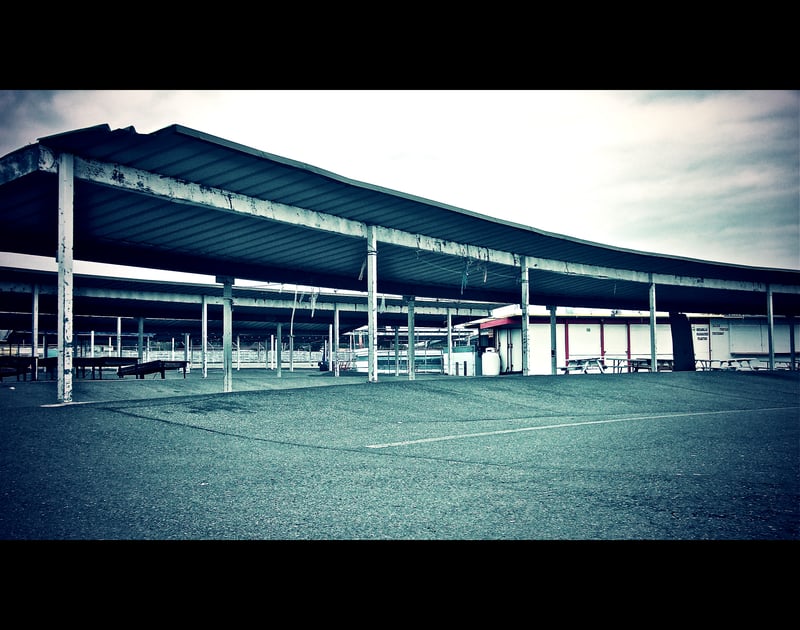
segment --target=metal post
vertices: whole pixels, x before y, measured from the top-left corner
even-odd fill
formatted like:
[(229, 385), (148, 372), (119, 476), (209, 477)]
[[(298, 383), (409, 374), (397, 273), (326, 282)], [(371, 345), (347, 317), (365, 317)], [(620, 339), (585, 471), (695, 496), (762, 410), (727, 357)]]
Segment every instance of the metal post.
[(228, 393), (232, 391), (232, 286), (235, 278), (228, 276), (218, 276), (215, 281), (223, 284), (223, 388), (223, 392)]
[(649, 302), (650, 306), (650, 328), (651, 362), (651, 373), (658, 373), (657, 354), (657, 336), (656, 327), (657, 323), (656, 316), (656, 288), (655, 284), (652, 280), (652, 274), (650, 274)]
[(376, 229), (374, 225), (367, 225), (367, 268), (368, 302), (368, 382), (377, 382), (378, 378), (377, 357), (377, 244)]
[(408, 380), (415, 380), (415, 366), (416, 362), (415, 357), (415, 301), (414, 296), (411, 296), (408, 301), (408, 348), (407, 352), (408, 366)]
[(551, 375), (557, 375), (557, 321), (556, 314), (557, 306), (549, 306), (550, 316), (550, 327), (551, 349)]
[(773, 298), (772, 285), (767, 285), (767, 306), (768, 328), (768, 340), (769, 362), (769, 371), (775, 370), (774, 334)]
[(58, 250), (58, 379), (57, 399), (64, 403), (72, 403), (73, 381), (73, 254), (74, 241), (73, 226), (74, 206), (74, 163), (72, 155), (64, 153), (59, 156), (58, 169), (59, 186), (58, 191), (58, 233), (59, 237)]
[(448, 353), (447, 374), (451, 376), (452, 368), (453, 347), (452, 336), (452, 313), (449, 307), (447, 310), (447, 335)]
[(394, 337), (395, 359), (395, 376), (399, 376), (400, 370), (399, 342), (399, 326), (394, 326)]
[(208, 353), (207, 348), (208, 328), (207, 305), (207, 297), (203, 294), (202, 299), (201, 326), (201, 337), (202, 335), (201, 346), (202, 378), (207, 378), (207, 361)]
[(139, 316), (138, 325), (138, 335), (137, 344), (138, 358), (141, 363), (143, 360), (143, 346), (144, 324), (144, 318)]
[(34, 283), (33, 287), (32, 302), (32, 325), (31, 354), (32, 380), (34, 381), (38, 380), (38, 322), (39, 300), (39, 285)]
[(328, 372), (334, 371), (333, 362), (334, 362), (333, 355), (333, 326), (331, 323), (329, 326), (329, 333), (327, 353), (327, 362)]
[(282, 377), (282, 327), (281, 323), (277, 323), (276, 348), (276, 355), (277, 377)]
[(521, 255), (520, 264), (520, 268), (521, 274), (520, 278), (521, 284), (521, 308), (522, 312), (521, 323), (522, 359), (522, 372), (523, 376), (529, 376), (529, 278), (527, 257)]
[(334, 345), (332, 349), (333, 353), (333, 358), (335, 365), (335, 376), (340, 376), (339, 357), (339, 339), (340, 335), (339, 322), (339, 305), (335, 303), (334, 308)]

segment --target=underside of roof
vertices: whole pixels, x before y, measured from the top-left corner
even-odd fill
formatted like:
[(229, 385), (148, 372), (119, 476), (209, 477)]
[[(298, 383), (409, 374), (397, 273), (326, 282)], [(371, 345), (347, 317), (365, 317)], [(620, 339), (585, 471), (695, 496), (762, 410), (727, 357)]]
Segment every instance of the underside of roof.
[(74, 156), (74, 259), (79, 260), (353, 291), (367, 292), (368, 234), (377, 234), (377, 289), (382, 294), (519, 305), (526, 266), (531, 305), (639, 310), (650, 310), (653, 286), (658, 311), (725, 314), (762, 314), (793, 315), (800, 313), (800, 271), (759, 268), (638, 252), (575, 239), (492, 218), (436, 202), (360, 182), (177, 125), (148, 134), (101, 125), (47, 137), (0, 158), (0, 251), (54, 257), (59, 243), (59, 156)]

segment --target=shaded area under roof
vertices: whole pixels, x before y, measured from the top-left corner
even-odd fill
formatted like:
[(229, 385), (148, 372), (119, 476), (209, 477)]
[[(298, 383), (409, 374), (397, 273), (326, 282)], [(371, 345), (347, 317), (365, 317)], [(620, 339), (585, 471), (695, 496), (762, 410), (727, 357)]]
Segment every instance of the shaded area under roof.
[[(93, 331), (116, 334), (118, 317), (123, 319), (123, 334), (137, 333), (139, 318), (144, 318), (144, 329), (147, 334), (164, 337), (201, 334), (202, 300), (206, 295), (209, 337), (221, 336), (223, 327), (222, 284), (212, 285), (139, 280), (74, 274), (74, 329), (78, 335)], [(340, 335), (367, 325), (367, 299), (365, 295), (281, 291), (235, 286), (233, 290), (233, 335), (264, 339), (276, 333), (278, 323), (282, 325), (282, 335), (327, 337), (334, 322), (334, 305), (338, 305)], [(32, 326), (32, 305), (33, 287), (38, 286), (39, 327), (42, 334), (57, 332), (57, 274), (53, 272), (0, 268), (0, 330), (30, 331)], [(492, 310), (503, 305), (420, 299), (416, 304), (414, 320), (417, 326), (443, 328), (447, 326), (447, 309), (454, 326), (489, 316)], [(382, 327), (406, 327), (409, 321), (403, 299), (389, 297), (379, 301), (378, 324)]]

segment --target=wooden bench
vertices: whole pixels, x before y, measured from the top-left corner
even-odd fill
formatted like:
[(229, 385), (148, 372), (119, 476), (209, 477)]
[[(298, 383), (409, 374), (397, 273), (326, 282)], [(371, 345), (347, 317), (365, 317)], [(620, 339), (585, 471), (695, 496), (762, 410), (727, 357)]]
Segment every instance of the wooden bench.
[(160, 360), (156, 360), (143, 363), (137, 363), (132, 365), (120, 366), (117, 371), (118, 377), (123, 378), (127, 375), (134, 375), (138, 378), (143, 379), (148, 374), (156, 374), (160, 373), (162, 379), (165, 379), (165, 374), (167, 370), (182, 369), (184, 379), (186, 375), (187, 360), (181, 360), (170, 361)]

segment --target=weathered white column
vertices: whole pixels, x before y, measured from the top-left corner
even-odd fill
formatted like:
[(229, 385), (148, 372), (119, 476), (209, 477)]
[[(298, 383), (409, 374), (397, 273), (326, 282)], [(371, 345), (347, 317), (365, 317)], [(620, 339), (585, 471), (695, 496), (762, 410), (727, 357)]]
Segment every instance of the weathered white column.
[(121, 358), (122, 354), (122, 342), (121, 321), (121, 317), (117, 317), (117, 328), (116, 341), (117, 345), (116, 356)]
[(137, 352), (139, 362), (143, 361), (144, 350), (143, 346), (144, 328), (144, 318), (139, 316), (138, 325)]
[(207, 301), (207, 297), (203, 294), (202, 299), (201, 328), (201, 352), (202, 374), (203, 379), (207, 377), (207, 372), (208, 354), (207, 350), (208, 330)]
[(652, 280), (652, 274), (650, 274), (649, 302), (650, 306), (650, 335), (651, 357), (651, 373), (658, 373), (657, 354), (657, 331), (656, 308), (656, 288), (655, 284)]
[(378, 378), (377, 343), (377, 246), (376, 229), (374, 225), (367, 225), (367, 273), (368, 297), (368, 382), (377, 382)]
[(329, 333), (327, 353), (327, 361), (328, 373), (334, 370), (333, 364), (334, 360), (333, 355), (333, 326), (331, 323), (329, 326)]
[(774, 325), (773, 302), (773, 291), (771, 285), (767, 285), (767, 292), (766, 296), (767, 300), (768, 336), (769, 368), (771, 371), (775, 369), (774, 334)]
[(281, 323), (277, 323), (276, 346), (276, 361), (277, 377), (282, 377), (282, 327)]
[(216, 281), (223, 284), (223, 388), (223, 392), (228, 393), (232, 391), (232, 287), (234, 279), (228, 275), (221, 277), (217, 277)]
[(448, 307), (447, 312), (447, 333), (448, 355), (447, 374), (450, 375), (452, 374), (452, 359), (453, 353), (452, 330), (452, 316), (451, 311)]
[(240, 339), (240, 335), (237, 335), (236, 354), (237, 352), (237, 371), (239, 371), (241, 366), (241, 356)]
[(339, 359), (339, 338), (340, 334), (339, 321), (339, 304), (334, 304), (334, 340), (332, 349), (334, 362), (335, 362), (335, 376), (340, 376)]
[(190, 359), (190, 333), (184, 333), (184, 361), (186, 361), (187, 367), (189, 367)]
[(529, 277), (528, 264), (526, 256), (521, 256), (520, 260), (521, 308), (522, 312), (521, 323), (522, 361), (523, 362), (522, 371), (523, 376), (529, 376)]
[(73, 268), (74, 228), (73, 222), (74, 212), (74, 165), (73, 156), (68, 154), (60, 154), (58, 165), (58, 262), (58, 368), (57, 397), (60, 402), (71, 403), (73, 387)]
[(39, 301), (39, 284), (33, 284), (32, 301), (32, 329), (31, 342), (32, 380), (38, 380), (38, 323)]
[(395, 376), (399, 376), (400, 371), (399, 342), (399, 326), (394, 326), (394, 338), (395, 360)]
[(408, 303), (408, 348), (407, 352), (408, 368), (408, 380), (415, 380), (415, 311), (415, 300), (414, 296), (410, 296)]
[(93, 357), (95, 356), (95, 332), (93, 329), (90, 334), (90, 356)]
[(556, 316), (557, 306), (549, 306), (550, 316), (550, 329), (551, 351), (551, 375), (557, 375), (557, 318)]

